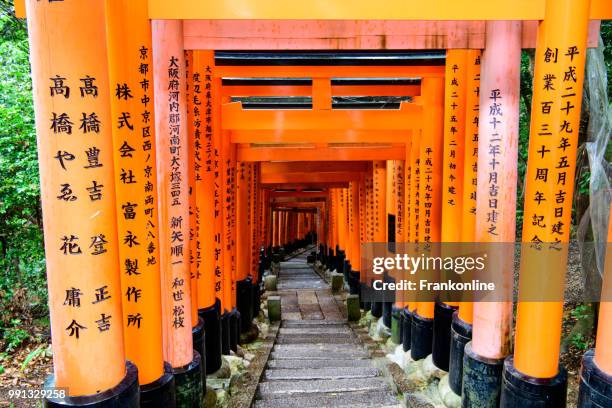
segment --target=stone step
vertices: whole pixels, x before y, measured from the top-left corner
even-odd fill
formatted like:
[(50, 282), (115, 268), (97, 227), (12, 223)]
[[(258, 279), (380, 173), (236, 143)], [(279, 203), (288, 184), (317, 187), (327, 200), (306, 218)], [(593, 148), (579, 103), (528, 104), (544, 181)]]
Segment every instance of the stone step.
[(328, 379), (333, 380), (337, 379), (358, 378), (369, 378), (381, 376), (380, 370), (372, 367), (343, 367), (339, 368), (321, 368), (305, 369), (305, 368), (297, 370), (293, 369), (268, 369), (265, 373), (265, 379), (269, 381), (278, 380), (307, 380)]
[(348, 327), (347, 321), (343, 320), (329, 320), (325, 319), (325, 320), (310, 321), (306, 320), (283, 320), (281, 328), (293, 328), (316, 327), (328, 327), (339, 326)]
[(352, 334), (352, 331), (347, 327), (293, 327), (289, 328), (285, 327), (281, 327), (279, 330), (279, 335), (311, 335), (316, 336), (328, 334)]
[(319, 275), (318, 275), (312, 271), (302, 270), (297, 270), (293, 271), (281, 271), (281, 273), (279, 273), (279, 278), (286, 278), (290, 279), (295, 278), (315, 278), (320, 279)]
[(301, 289), (313, 289), (311, 288), (319, 289), (323, 289), (327, 287), (327, 284), (323, 282), (293, 282), (295, 281), (288, 282), (278, 281), (277, 286), (278, 290)]
[(367, 352), (363, 350), (357, 350), (353, 349), (349, 350), (311, 349), (295, 348), (297, 349), (284, 349), (272, 351), (270, 356), (272, 360), (281, 359), (304, 359), (317, 360), (340, 359), (347, 359), (368, 358), (369, 356)]
[(351, 378), (353, 379), (317, 380), (272, 381), (266, 381), (259, 384), (258, 391), (258, 395), (261, 399), (279, 397), (285, 397), (291, 394), (310, 393), (323, 393), (338, 392), (361, 391), (377, 391), (386, 390), (390, 391), (389, 385), (381, 378)]
[(402, 407), (399, 401), (391, 393), (383, 391), (361, 391), (355, 392), (311, 393), (307, 394), (293, 395), (289, 398), (277, 398), (258, 400), (254, 402), (253, 408), (318, 408), (322, 407), (345, 408), (363, 408), (367, 407), (386, 408), (398, 408)]
[(337, 334), (332, 337), (325, 337), (325, 338), (314, 336), (291, 336), (281, 335), (277, 337), (276, 344), (282, 345), (289, 344), (355, 344), (359, 343), (359, 340), (351, 335), (351, 336)]
[(274, 351), (294, 351), (298, 350), (307, 351), (343, 351), (348, 352), (360, 350), (362, 349), (360, 345), (351, 344), (323, 343), (309, 343), (305, 344), (275, 344), (273, 350)]
[(316, 360), (294, 359), (286, 359), (272, 360), (268, 361), (267, 367), (271, 369), (291, 369), (295, 370), (306, 369), (329, 368), (356, 367), (372, 367), (372, 363), (371, 360), (365, 359), (358, 359), (350, 358), (348, 359), (334, 359)]

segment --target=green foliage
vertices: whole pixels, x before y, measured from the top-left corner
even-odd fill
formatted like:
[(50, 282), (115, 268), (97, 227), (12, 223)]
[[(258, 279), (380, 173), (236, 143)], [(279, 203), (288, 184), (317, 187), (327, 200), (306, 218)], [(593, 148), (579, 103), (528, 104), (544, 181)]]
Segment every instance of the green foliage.
[(13, 351), (19, 347), (25, 340), (29, 338), (29, 333), (23, 329), (19, 327), (22, 321), (18, 319), (12, 319), (11, 324), (12, 327), (8, 327), (4, 329), (4, 339), (6, 343), (5, 350), (9, 353)]
[(590, 306), (586, 304), (581, 304), (577, 306), (570, 312), (570, 314), (574, 319), (579, 320), (583, 320), (589, 318), (592, 314), (593, 312), (591, 306)]
[(0, 95), (0, 350), (10, 351), (19, 346), (29, 335), (25, 329), (33, 317), (46, 313), (47, 306), (42, 227), (42, 217), (40, 208), (39, 181), (32, 97), (32, 88), (29, 68), (27, 34), (24, 24), (5, 12), (5, 1), (0, 6)]
[(587, 338), (581, 333), (574, 333), (570, 338), (570, 344), (577, 348), (578, 349), (584, 351), (588, 349), (589, 347), (589, 342)]

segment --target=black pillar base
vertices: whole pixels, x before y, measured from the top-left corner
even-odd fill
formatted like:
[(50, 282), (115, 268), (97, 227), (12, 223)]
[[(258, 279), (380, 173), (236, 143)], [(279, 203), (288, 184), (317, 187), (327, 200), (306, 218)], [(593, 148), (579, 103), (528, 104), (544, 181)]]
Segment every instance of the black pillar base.
[(236, 301), (237, 309), (241, 317), (240, 333), (248, 332), (251, 328), (252, 322), (254, 315), (253, 292), (252, 278), (248, 277), (247, 279), (236, 282)]
[(404, 332), (403, 328), (404, 324), (404, 319), (403, 308), (396, 308), (398, 309), (397, 313), (398, 317), (398, 333), (399, 337), (398, 340), (399, 340), (398, 344), (403, 344), (403, 336)]
[(382, 317), (384, 325), (388, 328), (391, 328), (392, 322), (392, 313), (393, 303), (391, 302), (383, 302), (382, 307)]
[[(118, 407), (133, 408), (138, 408), (140, 405), (140, 393), (138, 381), (138, 372), (136, 366), (130, 362), (126, 360), (126, 374), (123, 380), (116, 386), (108, 390), (93, 395), (56, 398), (43, 399), (43, 406), (47, 408), (74, 407), (101, 408), (114, 408)], [(52, 375), (45, 380), (44, 388), (51, 388), (55, 387), (55, 377)]]
[(176, 396), (175, 391), (175, 382), (171, 367), (168, 363), (164, 363), (164, 374), (158, 379), (151, 383), (142, 385), (140, 387), (140, 408), (175, 408), (175, 400)]
[(371, 310), (371, 307), (372, 303), (370, 302), (363, 302), (363, 309), (366, 313), (367, 312)]
[[(251, 287), (252, 292), (253, 306), (253, 318), (257, 318), (259, 315), (261, 311), (261, 293), (260, 282), (258, 281), (259, 282), (254, 282)], [(263, 276), (263, 274), (259, 276)]]
[(349, 293), (353, 295), (360, 295), (360, 272), (358, 271), (351, 271), (349, 275)]
[(578, 408), (607, 408), (612, 407), (612, 376), (607, 374), (600, 369), (594, 361), (594, 351), (590, 350), (585, 353), (583, 358), (580, 377), (580, 388), (578, 402)]
[(401, 335), (402, 337), (401, 314), (401, 309), (393, 305), (391, 312), (391, 341), (396, 344), (401, 344), (402, 340)]
[(432, 353), (432, 360), (435, 366), (440, 369), (448, 372), (449, 370), (450, 347), (451, 339), (451, 326), (453, 313), (457, 310), (457, 306), (451, 306), (441, 302), (436, 302), (434, 310), (433, 340)]
[(373, 317), (378, 318), (382, 317), (383, 313), (383, 306), (382, 302), (371, 302), (371, 313)]
[(412, 317), (412, 312), (408, 308), (404, 308), (401, 313), (403, 317), (402, 322), (402, 343), (404, 352), (410, 351), (411, 346), (411, 339)]
[(230, 344), (230, 349), (236, 353), (240, 337), (241, 318), (241, 314), (234, 308), (229, 314)]
[(199, 310), (199, 315), (204, 321), (204, 326), (205, 334), (204, 338), (205, 342), (205, 370), (206, 374), (211, 374), (217, 371), (222, 366), (221, 349), (221, 338), (220, 305), (219, 299), (218, 298), (213, 306)]
[(457, 395), (461, 395), (462, 387), (464, 349), (466, 344), (472, 339), (472, 325), (464, 322), (458, 317), (458, 312), (453, 313), (453, 319), (451, 327), (450, 363), (449, 364), (449, 385), (452, 391)]
[(472, 343), (468, 342), (464, 349), (462, 396), (462, 408), (480, 407), (485, 408), (498, 408), (500, 399), (501, 389), (501, 380), (504, 362), (504, 359), (492, 359), (479, 356), (472, 351)]
[(412, 316), (411, 323), (412, 321), (411, 334), (411, 347), (410, 347), (412, 359), (416, 361), (424, 358), (432, 353), (433, 331), (433, 326), (434, 320), (420, 316), (415, 312)]
[(223, 355), (230, 355), (230, 349), (231, 351), (230, 342), (231, 344), (230, 335), (230, 316), (228, 312), (222, 314), (220, 319), (221, 323), (221, 351)]
[(344, 282), (350, 283), (350, 275), (352, 268), (350, 261), (346, 259), (344, 259), (344, 261), (341, 267), (342, 269), (341, 273), (342, 273), (344, 278)]
[(201, 363), (201, 357), (198, 352), (194, 350), (192, 363), (182, 367), (173, 368), (173, 373), (175, 378), (176, 392), (176, 408), (181, 408), (202, 407), (204, 394), (202, 386), (202, 373), (203, 367)]
[(566, 406), (567, 386), (567, 372), (563, 367), (559, 366), (559, 372), (555, 377), (543, 379), (530, 377), (521, 373), (514, 367), (513, 356), (509, 356), (505, 361), (502, 379), (502, 386), (500, 402), (500, 408), (509, 408), (513, 407), (530, 408), (562, 408)]
[(193, 348), (199, 353), (201, 357), (205, 355), (204, 350), (205, 352), (204, 327), (204, 320), (198, 316), (198, 323), (192, 330)]

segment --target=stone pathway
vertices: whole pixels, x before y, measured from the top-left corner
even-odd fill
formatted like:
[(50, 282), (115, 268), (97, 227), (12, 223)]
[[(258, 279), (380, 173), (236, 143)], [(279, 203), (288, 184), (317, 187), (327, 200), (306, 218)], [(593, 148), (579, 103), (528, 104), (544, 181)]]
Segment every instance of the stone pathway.
[(278, 293), (281, 297), (282, 322), (264, 374), (258, 388), (257, 396), (253, 406), (257, 408), (285, 408), (332, 407), (336, 408), (387, 407), (402, 407), (387, 380), (369, 357), (367, 351), (348, 325), (338, 306), (329, 286), (306, 262), (306, 252), (288, 262), (282, 262), (278, 280)]

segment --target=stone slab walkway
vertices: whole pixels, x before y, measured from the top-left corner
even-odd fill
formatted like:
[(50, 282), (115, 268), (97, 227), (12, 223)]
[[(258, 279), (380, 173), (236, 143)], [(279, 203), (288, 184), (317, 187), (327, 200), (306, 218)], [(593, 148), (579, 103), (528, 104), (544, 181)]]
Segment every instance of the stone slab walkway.
[(278, 278), (278, 294), (281, 298), (282, 322), (261, 381), (258, 386), (257, 395), (253, 406), (257, 408), (307, 408), (311, 407), (358, 408), (364, 407), (393, 408), (402, 406), (392, 390), (389, 381), (376, 366), (361, 342), (348, 325), (328, 285), (306, 261), (306, 252), (287, 262), (282, 262)]

